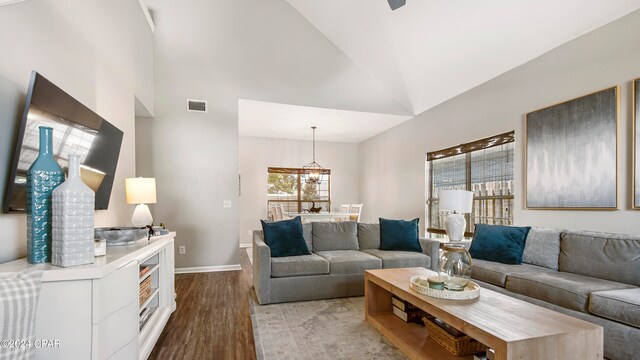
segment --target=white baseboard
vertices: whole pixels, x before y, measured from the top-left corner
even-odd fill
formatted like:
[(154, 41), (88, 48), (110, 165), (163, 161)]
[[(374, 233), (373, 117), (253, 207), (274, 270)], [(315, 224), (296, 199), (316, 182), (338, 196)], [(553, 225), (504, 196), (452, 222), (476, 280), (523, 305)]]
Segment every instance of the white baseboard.
[(230, 271), (237, 271), (241, 270), (240, 264), (236, 264), (232, 265), (212, 266), (197, 267), (177, 268), (175, 270), (175, 274), (199, 273), (213, 272)]
[(252, 248), (252, 244), (240, 244), (240, 248)]

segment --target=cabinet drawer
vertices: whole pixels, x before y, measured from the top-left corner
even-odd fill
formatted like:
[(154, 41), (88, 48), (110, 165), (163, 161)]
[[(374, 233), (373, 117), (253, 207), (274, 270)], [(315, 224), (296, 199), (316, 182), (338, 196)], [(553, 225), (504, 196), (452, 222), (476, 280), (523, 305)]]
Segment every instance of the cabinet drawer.
[[(40, 293), (36, 315), (35, 332), (35, 339), (59, 340), (60, 346), (36, 348), (35, 360), (52, 360), (89, 359), (91, 355), (91, 338), (92, 334), (91, 315), (91, 302), (92, 284), (91, 280), (79, 280), (75, 281), (65, 281), (43, 282)], [(0, 358), (2, 358), (2, 351), (0, 347)]]
[(136, 338), (109, 358), (109, 360), (133, 360), (138, 359), (138, 344), (137, 339)]
[(93, 324), (98, 324), (105, 318), (116, 311), (134, 302), (138, 303), (138, 261), (133, 261), (113, 272), (103, 278), (94, 280), (93, 313)]
[(113, 355), (132, 341), (137, 339), (138, 333), (138, 310), (139, 306), (137, 301), (136, 301), (108, 316), (98, 324), (94, 326), (94, 340), (97, 344), (96, 351), (97, 349), (96, 359), (103, 360), (109, 359)]

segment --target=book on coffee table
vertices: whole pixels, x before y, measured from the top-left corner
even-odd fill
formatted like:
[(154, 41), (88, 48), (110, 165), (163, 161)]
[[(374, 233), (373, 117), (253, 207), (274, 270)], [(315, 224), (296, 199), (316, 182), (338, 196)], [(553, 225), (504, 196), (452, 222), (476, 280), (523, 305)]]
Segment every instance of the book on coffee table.
[(394, 295), (393, 297), (392, 295), (392, 305), (403, 311), (415, 311), (420, 310), (419, 308), (405, 300), (398, 297)]
[(493, 349), (489, 349), (484, 353), (474, 355), (474, 360), (494, 360), (495, 358), (495, 353)]
[(414, 323), (423, 324), (422, 318), (427, 313), (419, 309), (410, 311), (404, 311), (393, 305), (393, 314), (404, 321), (408, 323)]
[(440, 319), (436, 318), (432, 318), (433, 322), (453, 336), (458, 337), (465, 336), (466, 334), (454, 328)]

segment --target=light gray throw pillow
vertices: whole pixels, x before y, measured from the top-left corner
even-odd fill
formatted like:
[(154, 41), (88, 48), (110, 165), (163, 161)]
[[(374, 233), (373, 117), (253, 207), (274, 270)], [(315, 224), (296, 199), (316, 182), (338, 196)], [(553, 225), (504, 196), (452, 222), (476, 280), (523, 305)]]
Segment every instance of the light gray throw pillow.
[(337, 250), (358, 250), (357, 227), (356, 222), (350, 221), (344, 221), (340, 222), (312, 222), (313, 248), (314, 252)]
[(527, 237), (523, 257), (523, 262), (529, 264), (540, 266), (555, 270), (558, 270), (558, 260), (560, 252), (560, 234), (565, 230), (560, 229), (536, 227), (532, 227)]
[(30, 342), (31, 346), (20, 346), (20, 344), (12, 344), (16, 346), (4, 346), (0, 351), (3, 359), (33, 359), (35, 356), (34, 336), (35, 326), (35, 318), (41, 285), (42, 270), (38, 268), (29, 268), (29, 269), (7, 276), (0, 276), (0, 339), (5, 340)]
[(302, 224), (303, 230), (303, 237), (305, 241), (310, 252), (314, 251), (313, 250), (312, 225), (311, 223), (304, 223), (306, 224)]
[(357, 223), (357, 234), (359, 245), (359, 249), (362, 250), (379, 249), (380, 245), (380, 225), (376, 223), (375, 224), (363, 223)]

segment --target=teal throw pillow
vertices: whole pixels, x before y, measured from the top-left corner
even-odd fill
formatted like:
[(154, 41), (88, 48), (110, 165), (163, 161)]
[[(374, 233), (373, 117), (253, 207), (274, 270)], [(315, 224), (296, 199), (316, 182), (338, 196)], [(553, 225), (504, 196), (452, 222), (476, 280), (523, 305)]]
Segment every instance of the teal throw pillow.
[(527, 236), (531, 227), (502, 226), (498, 225), (476, 224), (474, 236), (469, 251), (473, 259), (477, 259), (515, 265), (521, 264)]
[(294, 219), (272, 222), (268, 222), (261, 220), (264, 237), (266, 243), (269, 247), (271, 252), (271, 257), (279, 257), (305, 255), (309, 255), (310, 252), (303, 236), (303, 229), (300, 216), (293, 218)]
[(418, 228), (419, 218), (410, 221), (402, 220), (394, 220), (379, 218), (380, 228), (380, 250), (386, 250), (407, 251), (422, 252), (422, 251), (419, 241), (419, 230)]

